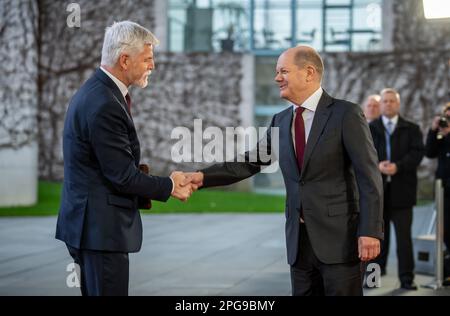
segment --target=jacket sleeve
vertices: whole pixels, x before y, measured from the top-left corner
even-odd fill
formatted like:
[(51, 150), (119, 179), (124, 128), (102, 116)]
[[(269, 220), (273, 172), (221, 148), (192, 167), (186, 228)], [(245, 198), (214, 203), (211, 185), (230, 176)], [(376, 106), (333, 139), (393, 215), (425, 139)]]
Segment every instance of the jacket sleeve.
[(115, 103), (108, 103), (103, 106), (93, 117), (90, 122), (90, 139), (93, 151), (98, 161), (103, 175), (114, 187), (119, 193), (129, 194), (161, 201), (166, 201), (170, 196), (172, 188), (172, 182), (170, 178), (145, 175), (135, 165), (136, 157), (133, 156), (129, 136), (128, 126), (126, 120), (128, 119), (122, 109)]
[(398, 173), (405, 171), (413, 171), (415, 172), (420, 163), (423, 158), (425, 151), (423, 140), (422, 133), (417, 125), (411, 125), (410, 130), (411, 136), (411, 140), (408, 149), (408, 154), (404, 155), (402, 159), (396, 162), (397, 168)]
[(381, 174), (378, 169), (378, 164), (377, 153), (374, 147), (372, 137), (368, 125), (360, 108), (356, 105), (352, 105), (346, 112), (343, 119), (343, 140), (345, 149), (352, 163), (355, 174), (360, 196), (359, 204), (360, 208), (360, 213), (358, 231), (358, 236), (363, 236), (374, 237), (380, 239), (384, 239), (383, 214), (383, 191)]
[(442, 140), (438, 140), (437, 137), (437, 131), (434, 131), (430, 129), (428, 132), (426, 142), (425, 149), (425, 153), (426, 157), (430, 158), (434, 158), (438, 157), (439, 152), (439, 148), (442, 143)]
[(199, 171), (202, 171), (204, 175), (203, 188), (210, 187), (228, 185), (238, 182), (254, 175), (260, 172), (262, 166), (268, 166), (276, 160), (275, 157), (276, 153), (272, 151), (272, 128), (274, 124), (275, 115), (274, 116), (266, 133), (258, 142), (255, 148), (240, 156), (237, 156), (231, 161), (216, 164)]

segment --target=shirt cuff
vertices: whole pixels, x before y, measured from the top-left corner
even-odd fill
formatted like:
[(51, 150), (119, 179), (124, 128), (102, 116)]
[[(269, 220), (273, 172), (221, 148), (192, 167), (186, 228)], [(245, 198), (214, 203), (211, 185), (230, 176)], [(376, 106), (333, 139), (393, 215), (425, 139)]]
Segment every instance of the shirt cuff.
[(172, 178), (170, 177), (169, 177), (172, 183), (172, 188), (171, 193), (172, 195), (175, 189), (175, 184)]

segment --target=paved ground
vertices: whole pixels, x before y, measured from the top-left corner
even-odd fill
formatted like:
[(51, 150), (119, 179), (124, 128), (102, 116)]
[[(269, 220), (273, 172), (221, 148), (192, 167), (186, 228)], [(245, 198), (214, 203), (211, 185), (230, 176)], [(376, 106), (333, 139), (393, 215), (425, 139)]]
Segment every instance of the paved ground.
[[(289, 269), (286, 260), (284, 238), (284, 216), (280, 214), (245, 215), (241, 214), (197, 214), (195, 215), (148, 215), (143, 217), (144, 229), (144, 239), (143, 248), (140, 253), (130, 255), (130, 295), (230, 295), (281, 296), (290, 295)], [(39, 218), (0, 218), (0, 295), (79, 295), (79, 289), (66, 286), (66, 280), (70, 273), (66, 271), (68, 265), (72, 262), (63, 243), (53, 239), (56, 217), (43, 217)], [(365, 291), (367, 295), (450, 295), (450, 290), (437, 292), (421, 289), (416, 292), (407, 292), (396, 290), (398, 286), (395, 274), (396, 268), (395, 256), (391, 256), (388, 275), (382, 279), (382, 288)], [(418, 284), (425, 284), (433, 281), (431, 276), (418, 276), (416, 280)], [(415, 229), (422, 228), (423, 210), (416, 215)]]

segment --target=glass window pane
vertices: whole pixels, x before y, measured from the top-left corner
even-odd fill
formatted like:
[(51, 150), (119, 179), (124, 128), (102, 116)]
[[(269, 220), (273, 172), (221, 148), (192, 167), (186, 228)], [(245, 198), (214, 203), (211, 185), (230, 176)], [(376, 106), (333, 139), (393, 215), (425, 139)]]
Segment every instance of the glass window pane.
[(189, 4), (187, 1), (177, 0), (172, 0), (169, 2), (168, 19), (168, 30), (169, 34), (168, 49), (170, 51), (176, 52), (180, 52), (184, 51), (184, 40), (186, 20), (186, 9)]
[[(249, 49), (249, 39), (250, 35), (249, 24), (250, 15), (249, 1), (227, 0), (217, 0), (212, 2), (214, 10), (213, 23), (213, 43), (214, 51), (225, 51), (229, 50), (234, 51), (244, 51)], [(228, 44), (229, 47), (223, 46)]]
[(291, 0), (254, 0), (254, 30), (254, 49), (274, 50), (278, 50), (290, 47), (291, 29)]
[(296, 38), (296, 43), (303, 45), (308, 45), (313, 47), (320, 52), (322, 49), (322, 0), (297, 0), (297, 8), (296, 17), (297, 21)]
[(381, 41), (381, 0), (328, 0), (323, 2), (323, 14), (322, 29), (324, 30), (323, 47), (323, 51), (360, 51), (379, 50)]
[(355, 2), (353, 13), (353, 28), (351, 33), (352, 37), (352, 51), (372, 51), (381, 49), (381, 32), (382, 28), (381, 11), (381, 5), (380, 1), (368, 0), (360, 0)]

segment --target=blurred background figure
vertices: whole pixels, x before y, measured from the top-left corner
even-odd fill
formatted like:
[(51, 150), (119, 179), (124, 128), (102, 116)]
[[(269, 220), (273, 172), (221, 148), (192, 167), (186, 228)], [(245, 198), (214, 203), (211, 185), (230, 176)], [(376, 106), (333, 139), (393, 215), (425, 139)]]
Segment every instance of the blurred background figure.
[(400, 95), (395, 89), (385, 89), (380, 92), (381, 98), (380, 102), (382, 116), (369, 124), (375, 147), (377, 151), (379, 160), (379, 169), (382, 175), (384, 191), (384, 214), (385, 238), (382, 244), (380, 256), (374, 261), (380, 265), (382, 275), (386, 273), (387, 260), (389, 251), (390, 221), (394, 223), (397, 245), (398, 273), (402, 288), (408, 290), (417, 290), (414, 280), (414, 265), (413, 248), (411, 236), (411, 229), (413, 217), (413, 207), (416, 203), (417, 197), (417, 169), (424, 155), (424, 147), (422, 133), (418, 125), (406, 120), (400, 116)]
[(449, 135), (450, 129), (450, 101), (444, 107), (441, 115), (436, 116), (433, 120), (430, 130), (428, 132), (426, 142), (426, 151), (425, 155), (429, 158), (438, 158), (438, 166), (436, 172), (436, 178), (442, 179), (444, 190), (444, 241), (446, 248), (446, 253), (444, 261), (444, 274), (445, 278), (444, 283), (446, 285), (450, 285), (450, 256), (449, 252), (450, 246), (450, 139)]
[(369, 95), (366, 99), (363, 105), (363, 108), (364, 114), (368, 123), (369, 123), (379, 118), (381, 114), (380, 105), (380, 95), (376, 94), (372, 95)]

